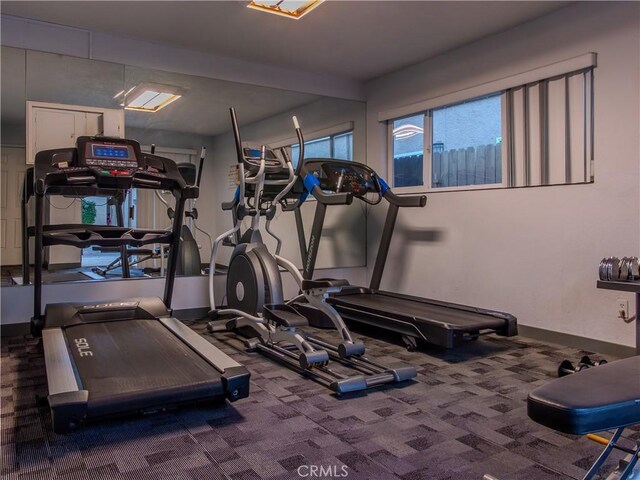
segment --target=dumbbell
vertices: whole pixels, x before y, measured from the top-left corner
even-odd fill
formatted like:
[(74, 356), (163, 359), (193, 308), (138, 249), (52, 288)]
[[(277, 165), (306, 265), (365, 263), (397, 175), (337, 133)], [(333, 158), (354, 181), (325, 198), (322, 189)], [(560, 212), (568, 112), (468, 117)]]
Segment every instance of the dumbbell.
[(600, 262), (599, 269), (599, 279), (603, 281), (620, 280), (620, 260), (616, 257), (606, 257)]
[(585, 363), (580, 363), (574, 367), (570, 360), (564, 360), (560, 365), (557, 372), (559, 377), (563, 377), (575, 373), (577, 373), (590, 367), (591, 366)]
[(604, 257), (601, 261), (599, 265), (599, 278), (602, 282), (607, 280), (606, 268), (607, 270), (607, 264), (609, 257)]
[(640, 279), (640, 259), (637, 257), (623, 257), (621, 260), (616, 257), (606, 257), (599, 263), (599, 279), (603, 281), (632, 281)]
[(623, 257), (620, 263), (620, 280), (625, 281), (632, 281), (636, 280), (640, 278), (640, 262), (638, 257)]
[(611, 281), (617, 281), (621, 280), (621, 271), (620, 267), (621, 265), (620, 260), (616, 257), (610, 257), (610, 260), (607, 265), (607, 279)]
[(594, 367), (603, 365), (607, 363), (607, 359), (602, 359), (594, 362), (590, 357), (585, 355), (581, 359), (579, 365), (585, 365), (589, 367)]

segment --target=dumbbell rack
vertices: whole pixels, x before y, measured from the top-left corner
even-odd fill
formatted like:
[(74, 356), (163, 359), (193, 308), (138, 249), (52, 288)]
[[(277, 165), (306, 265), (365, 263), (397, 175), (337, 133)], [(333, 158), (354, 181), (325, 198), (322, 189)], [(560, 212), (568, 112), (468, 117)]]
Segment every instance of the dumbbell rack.
[(612, 290), (621, 291), (635, 294), (635, 305), (636, 341), (635, 345), (636, 355), (640, 355), (640, 281), (609, 281), (597, 280), (597, 288)]

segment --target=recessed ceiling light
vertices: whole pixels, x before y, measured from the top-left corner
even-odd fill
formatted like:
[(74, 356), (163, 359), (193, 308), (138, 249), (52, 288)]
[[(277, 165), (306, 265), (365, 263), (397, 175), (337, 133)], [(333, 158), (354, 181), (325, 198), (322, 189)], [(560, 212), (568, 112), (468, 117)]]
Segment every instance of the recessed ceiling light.
[(295, 19), (299, 19), (325, 1), (323, 0), (254, 0), (249, 3), (247, 7)]
[(156, 112), (182, 97), (183, 89), (174, 86), (146, 83), (142, 83), (126, 91), (120, 92), (115, 98), (123, 96), (125, 101), (121, 104), (125, 109), (148, 112)]

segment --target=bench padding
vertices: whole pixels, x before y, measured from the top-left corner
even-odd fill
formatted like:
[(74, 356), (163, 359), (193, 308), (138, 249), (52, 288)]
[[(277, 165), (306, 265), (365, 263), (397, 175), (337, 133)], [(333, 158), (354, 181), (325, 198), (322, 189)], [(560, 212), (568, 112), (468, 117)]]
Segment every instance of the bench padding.
[(630, 358), (613, 362), (554, 380), (538, 388), (529, 394), (527, 402), (529, 417), (536, 422), (561, 432), (572, 434), (584, 434), (612, 429), (640, 423), (640, 355)]

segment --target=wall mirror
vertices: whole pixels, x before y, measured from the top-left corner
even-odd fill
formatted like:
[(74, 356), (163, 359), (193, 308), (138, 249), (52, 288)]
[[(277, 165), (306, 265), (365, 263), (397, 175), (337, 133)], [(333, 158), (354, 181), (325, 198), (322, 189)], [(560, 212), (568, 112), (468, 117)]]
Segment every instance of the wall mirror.
[[(197, 170), (201, 153), (205, 151), (199, 200), (187, 206), (198, 213), (185, 219), (186, 228), (195, 242), (200, 259), (199, 266), (185, 266), (180, 275), (204, 275), (208, 266), (212, 240), (232, 226), (231, 214), (220, 209), (221, 202), (231, 199), (236, 187), (235, 167), (237, 162), (228, 109), (233, 105), (237, 110), (243, 139), (285, 148), (297, 159), (296, 140), (291, 117), (297, 115), (305, 134), (307, 157), (331, 156), (365, 162), (365, 103), (309, 94), (8, 47), (2, 47), (2, 286), (23, 285), (22, 250), (23, 243), (21, 205), (25, 170), (35, 151), (72, 146), (79, 135), (118, 134), (138, 140), (143, 147), (185, 165), (185, 171)], [(48, 222), (55, 223), (115, 224), (119, 220), (132, 227), (165, 229), (171, 224), (168, 209), (174, 205), (171, 195), (142, 189), (128, 193), (122, 205), (123, 218), (118, 218), (116, 200), (98, 197), (74, 199), (52, 197), (48, 202)], [(323, 268), (364, 266), (366, 261), (366, 221), (363, 206), (357, 203), (350, 206), (330, 208), (316, 266)], [(47, 248), (44, 282), (117, 280), (123, 277), (121, 251), (94, 247), (79, 250), (71, 247), (58, 246)], [(163, 275), (168, 252), (158, 244), (126, 252), (130, 278), (146, 278)], [(301, 267), (302, 258), (294, 213), (283, 212), (272, 223), (273, 230), (283, 241), (282, 254)], [(315, 201), (307, 201), (300, 210), (307, 239), (315, 208)], [(232, 248), (222, 248), (218, 260), (221, 274)], [(33, 206), (31, 201), (27, 206), (27, 223), (33, 223)], [(33, 242), (31, 238), (29, 251), (33, 263)]]

